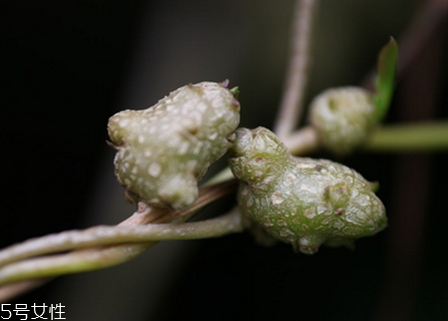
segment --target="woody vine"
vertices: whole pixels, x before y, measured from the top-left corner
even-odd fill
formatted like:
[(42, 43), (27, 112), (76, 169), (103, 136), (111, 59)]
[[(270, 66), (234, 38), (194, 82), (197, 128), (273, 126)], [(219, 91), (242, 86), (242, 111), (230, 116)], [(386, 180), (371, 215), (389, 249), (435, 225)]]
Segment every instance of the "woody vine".
[[(380, 126), (391, 101), (398, 55), (397, 43), (392, 38), (380, 51), (372, 86), (368, 89), (355, 86), (329, 89), (316, 97), (310, 105), (308, 125), (296, 131), (304, 107), (303, 102), (309, 68), (310, 40), (317, 0), (299, 0), (297, 6), (291, 59), (284, 92), (273, 132), (265, 128), (239, 129), (239, 115), (238, 88), (229, 89), (229, 82), (205, 82), (178, 88), (151, 108), (141, 111), (123, 111), (111, 117), (108, 126), (111, 146), (117, 150), (115, 164), (118, 181), (124, 187), (127, 199), (136, 204), (138, 211), (117, 226), (100, 226), (81, 231), (68, 231), (23, 242), (0, 251), (0, 300), (6, 300), (59, 275), (100, 269), (122, 263), (135, 257), (159, 241), (166, 240), (216, 237), (249, 229), (260, 244), (271, 244), (279, 240), (291, 244), (296, 251), (308, 254), (315, 254), (321, 245), (353, 247), (355, 239), (373, 235), (387, 226), (384, 206), (374, 193), (378, 185), (366, 181), (359, 173), (341, 164), (330, 161), (296, 157), (291, 154), (303, 156), (313, 150), (325, 148), (338, 155), (351, 153), (361, 148), (379, 149), (388, 147), (396, 141), (395, 147), (417, 148), (433, 144), (434, 148), (448, 144), (442, 137), (448, 137), (446, 124), (433, 124), (426, 128), (423, 141), (406, 141), (401, 138), (419, 130), (411, 126), (395, 129)], [(184, 223), (207, 204), (231, 192), (238, 189), (238, 205), (229, 213), (202, 222)], [(199, 182), (210, 165), (230, 150), (229, 168), (206, 183)]]

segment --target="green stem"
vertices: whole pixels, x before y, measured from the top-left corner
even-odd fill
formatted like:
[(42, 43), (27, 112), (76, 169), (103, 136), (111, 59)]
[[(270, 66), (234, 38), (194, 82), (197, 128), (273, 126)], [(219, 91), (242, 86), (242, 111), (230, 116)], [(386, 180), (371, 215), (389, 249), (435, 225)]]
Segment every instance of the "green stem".
[(136, 256), (156, 242), (142, 244), (132, 245), (127, 244), (114, 247), (110, 247), (100, 251), (97, 249), (89, 249), (73, 252), (67, 255), (65, 254), (47, 257), (30, 259), (11, 264), (5, 267), (0, 270), (0, 284), (4, 284), (21, 280), (39, 278), (94, 270), (109, 267), (126, 261)]
[(396, 152), (414, 152), (425, 151), (448, 150), (448, 121), (412, 124), (391, 125), (380, 128), (374, 133), (365, 148), (369, 151)]
[[(198, 239), (202, 238), (219, 237), (224, 235), (244, 231), (241, 215), (238, 209), (234, 209), (229, 214), (216, 218), (199, 222), (179, 224), (152, 224), (144, 226), (128, 226), (110, 227), (102, 226), (88, 229), (84, 231), (74, 231), (64, 232), (58, 235), (52, 235), (39, 239), (40, 242), (24, 243), (14, 249), (8, 249), (12, 254), (9, 259), (19, 259), (32, 255), (39, 255), (57, 251), (63, 251), (81, 247), (108, 245), (122, 243), (149, 242), (145, 244), (125, 244), (99, 251), (95, 249), (87, 249), (71, 253), (70, 255), (60, 255), (29, 259), (8, 265), (0, 270), (0, 284), (14, 282), (26, 279), (47, 277), (93, 270), (112, 266), (127, 261), (155, 243), (150, 241)], [(67, 239), (72, 241), (67, 243)]]
[(234, 178), (234, 176), (232, 172), (229, 167), (226, 167), (214, 176), (204, 183), (201, 187), (205, 187), (217, 184)]
[[(5, 282), (14, 282), (11, 280), (17, 280), (18, 282), (5, 285), (0, 287), (0, 302), (7, 300), (44, 282), (38, 279), (47, 276), (55, 276), (64, 274), (95, 270), (119, 264), (132, 259), (157, 243), (156, 241), (152, 241), (142, 244), (134, 243), (91, 248), (74, 251), (66, 254), (58, 255), (42, 258), (37, 258), (10, 264), (1, 269), (4, 273)], [(212, 201), (217, 199), (225, 195), (234, 190), (235, 181), (231, 180), (223, 183), (201, 189), (198, 200), (190, 207), (182, 211), (167, 211), (145, 207), (141, 208), (129, 218), (121, 223), (120, 226), (141, 225), (147, 224), (150, 222), (158, 222), (165, 223), (170, 221), (178, 223), (186, 221), (190, 218), (201, 208)], [(34, 278), (35, 282), (18, 281), (27, 279)], [(14, 271), (14, 266), (19, 267), (19, 271)], [(34, 267), (38, 268), (35, 273), (32, 271)], [(22, 275), (18, 277), (22, 268)]]

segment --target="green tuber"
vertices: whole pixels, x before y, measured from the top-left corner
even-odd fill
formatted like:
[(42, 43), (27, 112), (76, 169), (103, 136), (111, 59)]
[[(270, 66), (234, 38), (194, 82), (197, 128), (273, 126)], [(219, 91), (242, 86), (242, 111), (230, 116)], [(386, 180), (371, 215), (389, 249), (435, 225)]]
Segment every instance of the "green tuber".
[(310, 105), (310, 110), (309, 121), (316, 131), (320, 142), (323, 146), (336, 154), (347, 154), (355, 149), (365, 143), (377, 124), (377, 109), (374, 101), (374, 97), (371, 93), (364, 89), (359, 87), (343, 87), (329, 89), (323, 92), (314, 98)]
[(355, 171), (343, 165), (330, 161), (295, 157), (289, 154), (286, 148), (272, 132), (262, 127), (251, 130), (240, 127), (229, 139), (232, 144), (229, 161), (232, 172), (240, 181), (238, 193), (238, 202), (243, 214), (252, 221), (260, 225), (270, 235), (284, 242), (292, 244), (295, 250), (308, 254), (316, 253), (320, 245), (353, 247), (356, 238), (373, 235), (386, 227), (387, 221), (383, 204), (371, 190), (371, 184)]
[(144, 110), (124, 110), (109, 118), (108, 131), (112, 146), (118, 151), (114, 160), (116, 175), (120, 183), (125, 189), (132, 202), (142, 201), (158, 207), (168, 206), (176, 209), (182, 209), (194, 203), (198, 195), (197, 183), (205, 173), (210, 165), (222, 156), (228, 149), (230, 145), (226, 139), (238, 126), (240, 105), (228, 87), (228, 80), (222, 83), (206, 82), (186, 85), (172, 92), (153, 106)]

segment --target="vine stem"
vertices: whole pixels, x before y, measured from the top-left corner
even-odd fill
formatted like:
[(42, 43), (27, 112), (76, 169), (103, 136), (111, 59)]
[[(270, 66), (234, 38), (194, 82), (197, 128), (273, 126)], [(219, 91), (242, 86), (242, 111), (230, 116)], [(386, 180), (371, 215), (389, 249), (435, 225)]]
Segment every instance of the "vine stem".
[(303, 104), (308, 76), (308, 71), (310, 64), (310, 51), (313, 25), (317, 10), (318, 0), (298, 0), (295, 9), (293, 26), (291, 55), (289, 63), (285, 86), (276, 120), (274, 126), (274, 131), (281, 140), (287, 139), (297, 126), (303, 109)]
[(315, 129), (311, 126), (306, 126), (301, 129), (296, 131), (287, 137), (284, 141), (285, 146), (287, 147), (291, 154), (297, 155), (301, 155), (310, 153), (318, 149), (319, 145), (318, 135)]
[(448, 121), (442, 121), (438, 122), (423, 123), (409, 124), (403, 124), (384, 126), (375, 132), (364, 148), (368, 151), (373, 151), (377, 152), (381, 151), (388, 152), (426, 151), (439, 150), (448, 150)]
[(239, 212), (234, 210), (226, 214), (213, 219), (198, 222), (181, 224), (175, 223), (119, 226), (98, 226), (83, 230), (78, 230), (66, 231), (56, 234), (49, 235), (36, 239), (32, 239), (5, 249), (0, 255), (0, 266), (4, 266), (13, 262), (36, 256), (88, 247), (126, 243), (169, 240), (181, 240), (218, 237), (227, 234), (241, 232), (243, 228), (241, 222)]
[[(66, 254), (44, 258), (48, 260), (56, 259), (52, 262), (59, 265), (52, 268), (50, 261), (46, 261), (47, 266), (47, 270), (40, 270), (41, 274), (34, 274), (35, 280), (28, 280), (6, 285), (0, 287), (0, 302), (3, 302), (11, 298), (47, 282), (41, 277), (52, 275), (58, 275), (100, 269), (115, 265), (129, 260), (140, 254), (158, 242), (154, 241), (150, 242), (135, 244), (126, 244), (96, 248), (91, 248), (74, 251)], [(192, 206), (182, 211), (169, 211), (151, 208), (140, 207), (138, 211), (119, 225), (123, 226), (145, 224), (149, 222), (182, 222), (187, 220), (193, 216), (198, 210), (214, 200), (218, 199), (231, 192), (235, 189), (236, 181), (232, 180), (201, 189), (198, 199)], [(70, 265), (60, 268), (64, 263), (67, 264), (70, 260)], [(9, 265), (0, 270), (8, 268)], [(21, 279), (16, 276), (17, 280)]]
[[(232, 233), (240, 232), (244, 230), (240, 210), (236, 208), (227, 214), (216, 218), (199, 222), (179, 224), (153, 224), (142, 226), (127, 226), (111, 227), (101, 226), (81, 231), (72, 231), (64, 232), (58, 235), (50, 235), (28, 244), (26, 243), (15, 249), (16, 259), (24, 255), (47, 254), (48, 252), (69, 250), (75, 247), (109, 245), (127, 242), (142, 242), (168, 240), (180, 240), (217, 237)], [(98, 269), (124, 262), (138, 254), (153, 243), (149, 243), (133, 245), (129, 244), (112, 247), (106, 250), (100, 251), (93, 249), (75, 252), (69, 255), (61, 255), (49, 257), (36, 258), (22, 261), (12, 264), (0, 269), (0, 284), (28, 279), (45, 277)]]
[[(375, 131), (363, 147), (365, 151), (374, 152), (412, 152), (433, 151), (448, 150), (448, 121), (437, 121), (439, 122), (417, 123), (411, 123), (388, 125), (382, 126)], [(307, 126), (291, 134), (284, 142), (291, 153), (295, 155), (301, 155), (311, 153), (319, 148), (319, 143), (317, 133), (313, 127)]]

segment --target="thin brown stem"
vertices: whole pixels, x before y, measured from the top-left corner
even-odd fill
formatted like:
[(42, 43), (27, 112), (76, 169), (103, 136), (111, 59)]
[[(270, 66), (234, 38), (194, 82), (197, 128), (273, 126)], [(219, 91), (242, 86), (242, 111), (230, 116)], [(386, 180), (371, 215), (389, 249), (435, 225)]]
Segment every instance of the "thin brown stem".
[[(62, 238), (58, 235), (48, 237), (43, 241), (50, 244), (40, 249), (47, 252), (49, 248), (57, 251), (70, 249), (74, 247), (108, 245), (127, 242), (145, 242), (150, 241), (195, 239), (217, 237), (232, 233), (240, 232), (244, 229), (240, 212), (237, 208), (229, 213), (216, 218), (198, 222), (179, 224), (174, 223), (166, 224), (151, 224), (143, 226), (130, 226), (110, 227), (102, 226), (89, 229), (85, 231), (74, 231), (64, 232)], [(128, 260), (130, 251), (132, 257), (145, 247), (144, 243), (135, 245), (125, 245), (118, 248), (124, 251), (125, 255), (116, 255), (117, 247), (104, 251), (95, 251), (91, 249), (86, 252), (79, 252), (73, 255), (63, 255), (30, 259), (8, 265), (0, 270), (0, 284), (36, 277), (51, 276), (96, 269), (105, 267)], [(65, 242), (67, 237), (74, 242)]]
[(319, 142), (316, 130), (311, 126), (307, 126), (291, 134), (288, 138), (284, 140), (284, 143), (290, 152), (291, 154), (298, 155), (302, 155), (310, 153), (316, 150), (319, 146)]
[(227, 215), (223, 215), (216, 218), (198, 222), (181, 224), (177, 223), (148, 224), (144, 225), (114, 226), (98, 226), (82, 230), (65, 231), (58, 234), (52, 234), (37, 239), (33, 239), (6, 249), (2, 256), (1, 265), (7, 264), (36, 256), (46, 255), (71, 250), (90, 247), (110, 245), (124, 243), (136, 243), (150, 241), (193, 239), (215, 237), (238, 232), (240, 227), (234, 222), (237, 218)]
[(292, 51), (289, 63), (285, 86), (282, 97), (279, 110), (274, 127), (274, 131), (279, 137), (282, 140), (286, 139), (289, 135), (296, 127), (299, 121), (301, 114), (308, 76), (308, 71), (310, 64), (310, 51), (313, 25), (318, 0), (298, 0), (295, 8), (292, 41)]
[[(40, 276), (48, 276), (80, 272), (100, 269), (116, 265), (129, 260), (137, 256), (158, 242), (152, 240), (151, 242), (132, 244), (124, 244), (116, 246), (100, 247), (78, 250), (62, 255), (58, 255), (48, 258), (37, 258), (24, 261), (22, 277), (28, 278), (37, 278), (35, 282), (31, 282), (27, 283), (22, 281), (15, 286), (12, 284), (0, 287), (0, 292), (4, 298), (11, 298), (29, 290), (34, 287), (38, 286), (36, 282), (40, 280)], [(236, 185), (235, 179), (201, 189), (198, 199), (195, 204), (182, 211), (169, 211), (158, 209), (150, 208), (141, 203), (138, 210), (129, 218), (121, 223), (120, 226), (141, 225), (146, 224), (149, 222), (182, 222), (187, 220), (193, 216), (199, 209), (213, 201), (220, 198), (234, 190)], [(9, 278), (8, 282), (12, 282), (14, 278)], [(45, 273), (40, 274), (38, 273), (44, 271)]]

